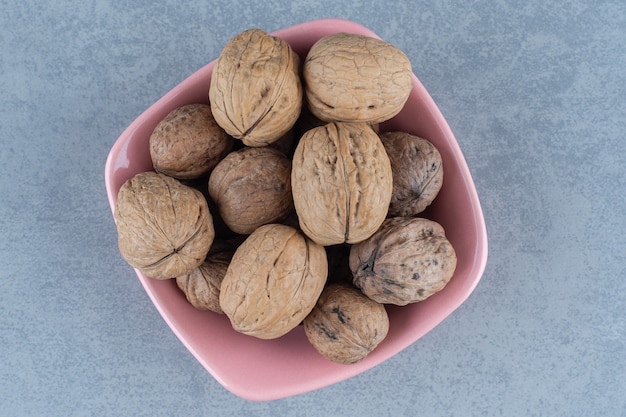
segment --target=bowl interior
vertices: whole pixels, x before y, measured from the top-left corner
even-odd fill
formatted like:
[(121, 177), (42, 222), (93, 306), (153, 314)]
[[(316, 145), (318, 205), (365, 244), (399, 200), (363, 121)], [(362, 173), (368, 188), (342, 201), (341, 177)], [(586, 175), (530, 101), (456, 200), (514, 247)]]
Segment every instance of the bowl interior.
[[(444, 290), (422, 302), (402, 307), (388, 306), (390, 328), (387, 338), (364, 360), (354, 365), (340, 365), (329, 361), (318, 354), (308, 342), (301, 325), (283, 337), (273, 340), (262, 340), (236, 333), (225, 316), (197, 310), (190, 305), (172, 280), (160, 281), (145, 277), (139, 271), (135, 271), (145, 290), (168, 325), (190, 352), (215, 379), (234, 394), (247, 399), (261, 401), (285, 397), (320, 388), (356, 375), (382, 362), (413, 343), (452, 313), (472, 293), (484, 270), (487, 257), (487, 237), (481, 208), (470, 173), (458, 144), (445, 120), (418, 78), (413, 76), (413, 89), (401, 113), (382, 125), (380, 129), (405, 131), (428, 139), (438, 148), (443, 157), (444, 179), (442, 190), (424, 216), (441, 223), (457, 253), (458, 261), (454, 276)], [(207, 103), (213, 61), (202, 68), (178, 85), (144, 112), (123, 132), (110, 151), (105, 165), (105, 181), (110, 207), (113, 212), (118, 191), (125, 181), (140, 172), (152, 170), (148, 144), (150, 134), (158, 122), (176, 107), (191, 103)], [(323, 19), (293, 26), (273, 33), (287, 41), (302, 58), (316, 40), (326, 35), (337, 32), (346, 32), (379, 37), (370, 30), (356, 23), (338, 19)]]

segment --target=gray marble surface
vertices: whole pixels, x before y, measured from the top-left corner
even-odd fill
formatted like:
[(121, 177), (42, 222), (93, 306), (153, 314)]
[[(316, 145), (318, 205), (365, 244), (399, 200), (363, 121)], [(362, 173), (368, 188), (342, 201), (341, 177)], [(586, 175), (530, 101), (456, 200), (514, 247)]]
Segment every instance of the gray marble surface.
[[(620, 0), (554, 2), (497, 0), (443, 1), (327, 1), (209, 2), (92, 0), (83, 2), (27, 0), (0, 4), (0, 416), (626, 416), (626, 55), (626, 3)], [(483, 278), (466, 303), (434, 330), (396, 356), (361, 375), (320, 390), (272, 402), (250, 402), (230, 394), (205, 371), (166, 326), (117, 248), (116, 233), (105, 193), (103, 171), (108, 150), (127, 125), (159, 97), (217, 55), (229, 37), (251, 26), (271, 30), (322, 17), (341, 17), (360, 23), (407, 52), (416, 73), (442, 110), (463, 149), (482, 203), (490, 242), (489, 260)]]

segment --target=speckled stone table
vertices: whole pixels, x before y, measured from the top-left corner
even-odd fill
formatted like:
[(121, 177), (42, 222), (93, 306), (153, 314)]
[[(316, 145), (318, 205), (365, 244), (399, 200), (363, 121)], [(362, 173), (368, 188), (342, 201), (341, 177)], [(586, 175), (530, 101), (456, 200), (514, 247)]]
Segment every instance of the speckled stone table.
[[(616, 0), (557, 2), (529, 1), (387, 2), (285, 1), (253, 2), (103, 1), (78, 2), (25, 0), (0, 5), (0, 358), (0, 416), (392, 416), (626, 416), (626, 71), (626, 3)], [(204, 370), (168, 328), (117, 249), (117, 237), (104, 189), (103, 170), (108, 150), (127, 125), (159, 97), (217, 55), (229, 37), (251, 26), (271, 30), (322, 17), (339, 17), (361, 23), (406, 52), (417, 74), (447, 119), (465, 155), (481, 200), (489, 236), (489, 260), (482, 279), (471, 297), (442, 324), (396, 356), (369, 371), (327, 388), (285, 399), (262, 403), (243, 400), (226, 390)]]

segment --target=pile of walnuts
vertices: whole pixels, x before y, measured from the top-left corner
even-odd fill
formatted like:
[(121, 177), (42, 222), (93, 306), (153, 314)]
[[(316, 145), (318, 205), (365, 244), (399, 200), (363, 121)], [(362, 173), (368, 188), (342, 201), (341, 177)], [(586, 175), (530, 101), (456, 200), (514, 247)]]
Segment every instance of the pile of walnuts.
[(361, 361), (385, 338), (390, 326), (385, 304), (404, 305), (421, 301), (444, 288), (456, 268), (456, 255), (440, 224), (418, 216), (436, 197), (442, 185), (443, 170), (440, 152), (427, 140), (402, 132), (381, 132), (378, 125), (399, 113), (412, 90), (412, 69), (404, 52), (380, 39), (340, 32), (321, 38), (302, 59), (285, 41), (256, 28), (240, 33), (227, 43), (213, 69), (206, 103), (189, 104), (172, 110), (154, 129), (149, 142), (154, 171), (143, 172), (128, 180), (119, 191), (115, 212), (121, 254), (128, 263), (153, 279), (174, 279), (193, 307), (226, 315), (236, 331), (263, 339), (276, 339), (302, 324), (310, 344), (329, 360), (345, 364)]

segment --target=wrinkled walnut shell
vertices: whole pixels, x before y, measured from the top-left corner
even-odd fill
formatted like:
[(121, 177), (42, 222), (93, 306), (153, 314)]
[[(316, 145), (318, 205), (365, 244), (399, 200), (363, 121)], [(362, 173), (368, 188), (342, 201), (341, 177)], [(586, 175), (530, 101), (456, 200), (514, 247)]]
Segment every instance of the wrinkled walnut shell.
[(343, 364), (351, 364), (361, 361), (383, 341), (389, 331), (389, 319), (384, 306), (370, 299), (351, 285), (331, 284), (323, 291), (314, 308), (304, 321), (304, 329), (307, 338), (317, 351), (331, 361)]
[(198, 267), (188, 274), (177, 276), (176, 281), (178, 287), (184, 293), (186, 298), (191, 305), (200, 310), (212, 311), (219, 314), (224, 314), (219, 304), (220, 287), (234, 252), (234, 248), (230, 245), (224, 242), (213, 241), (214, 242), (204, 262)]
[(292, 128), (300, 113), (303, 92), (299, 74), (300, 64), (299, 58), (288, 43), (259, 29), (249, 29), (232, 38), (223, 49), (213, 69), (210, 85), (209, 96), (212, 111), (218, 124), (233, 137), (240, 139), (248, 146), (265, 146), (277, 140)]
[(204, 261), (214, 239), (214, 231), (211, 214), (204, 196), (198, 191), (181, 183), (177, 180), (162, 174), (151, 172), (139, 173), (124, 183), (119, 191), (114, 214), (117, 227), (119, 248), (122, 256), (130, 265), (139, 270), (146, 276), (158, 279), (168, 279), (191, 272)]
[(294, 204), (302, 230), (313, 240), (324, 246), (345, 243), (355, 243), (366, 239), (375, 232), (386, 217), (392, 191), (392, 173), (389, 159), (379, 137), (370, 126), (363, 123), (352, 123), (334, 122), (308, 131), (301, 137), (294, 154), (291, 180)]
[(352, 246), (350, 254), (350, 268), (354, 276), (353, 283), (368, 297), (380, 303), (393, 304), (401, 306), (424, 300), (444, 288), (454, 274), (457, 261), (455, 250), (447, 239), (443, 227), (434, 221), (422, 218), (396, 218), (387, 219), (376, 233), (367, 240)]
[(380, 135), (390, 160), (393, 174), (393, 189), (389, 212), (389, 216), (404, 217), (413, 217), (425, 210), (437, 196), (443, 184), (443, 168), (441, 155), (434, 145), (427, 140), (404, 132), (388, 132)]
[(233, 231), (240, 234), (250, 234), (261, 225), (280, 222), (288, 217), (293, 210), (293, 204), (291, 184), (291, 161), (279, 151), (268, 147), (256, 148), (245, 147), (226, 156), (215, 168), (209, 178), (208, 188), (210, 196), (217, 206), (222, 220)]
[(314, 243), (296, 229), (285, 225), (272, 224), (261, 227), (253, 232), (236, 250), (222, 283), (220, 295), (220, 305), (236, 331), (263, 339), (273, 339), (282, 336), (300, 324), (313, 308), (326, 283), (328, 267), (324, 248)]
[(322, 120), (378, 123), (389, 119), (399, 113), (409, 96), (412, 86), (412, 68), (408, 57), (398, 48), (382, 40), (357, 34), (337, 33), (322, 38), (312, 46), (303, 64), (303, 76), (306, 100), (312, 113)]
[(216, 122), (212, 115), (210, 106), (206, 104), (191, 104), (174, 109), (162, 120), (158, 123), (149, 139), (150, 153), (155, 171), (165, 174), (178, 179), (193, 179), (208, 174), (227, 153), (232, 149), (234, 141)]

